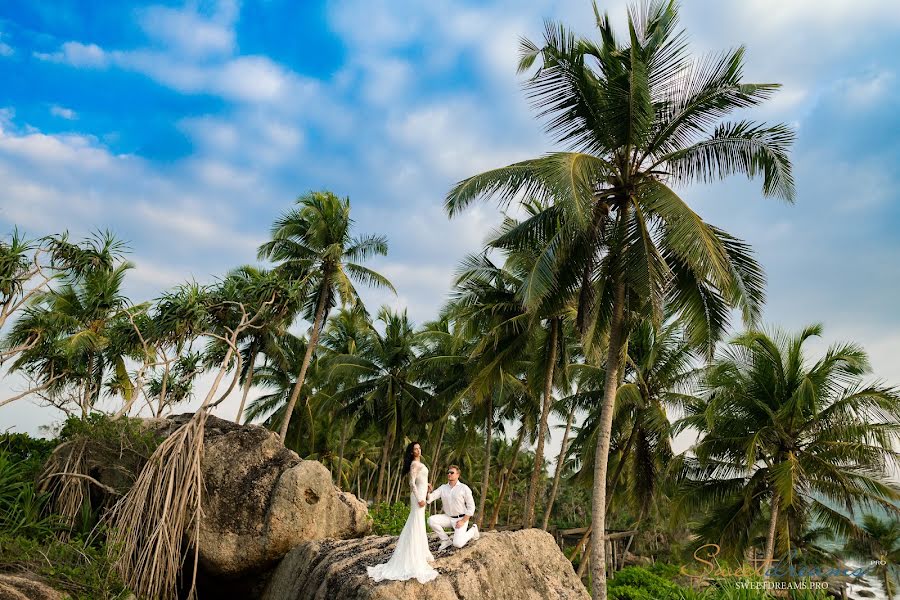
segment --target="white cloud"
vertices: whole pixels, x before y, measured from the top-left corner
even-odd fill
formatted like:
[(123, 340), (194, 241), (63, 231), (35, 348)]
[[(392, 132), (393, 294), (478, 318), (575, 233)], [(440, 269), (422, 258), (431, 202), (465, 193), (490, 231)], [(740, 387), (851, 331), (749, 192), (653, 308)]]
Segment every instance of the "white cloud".
[(13, 55), (15, 52), (14, 48), (3, 41), (4, 34), (0, 31), (0, 56), (4, 57), (8, 57)]
[(53, 53), (34, 53), (37, 58), (47, 61), (67, 64), (76, 67), (81, 67), (102, 68), (108, 65), (109, 58), (106, 52), (100, 47), (94, 43), (86, 44), (75, 41), (69, 41), (62, 44), (60, 51)]
[(74, 110), (61, 106), (55, 105), (50, 107), (50, 113), (55, 116), (68, 120), (74, 120), (78, 118), (77, 114)]
[(140, 23), (145, 32), (154, 39), (165, 44), (175, 51), (195, 56), (229, 53), (235, 48), (235, 37), (232, 20), (235, 15), (229, 14), (208, 19), (190, 9), (178, 10), (162, 6), (153, 6), (144, 10), (140, 19)]

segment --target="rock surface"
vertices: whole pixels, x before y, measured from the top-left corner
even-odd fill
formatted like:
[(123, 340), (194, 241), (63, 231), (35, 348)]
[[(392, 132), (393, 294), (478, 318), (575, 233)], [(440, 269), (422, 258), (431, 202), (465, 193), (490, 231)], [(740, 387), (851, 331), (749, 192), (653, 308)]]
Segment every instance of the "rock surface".
[[(200, 529), (200, 558), (203, 569), (212, 576), (234, 577), (264, 570), (272, 565), (299, 543), (318, 539), (359, 537), (368, 532), (371, 525), (366, 504), (349, 493), (343, 492), (333, 484), (330, 473), (320, 462), (300, 459), (296, 453), (284, 447), (275, 434), (260, 426), (238, 424), (209, 415), (205, 426), (203, 472), (206, 490), (202, 507), (203, 513)], [(167, 436), (193, 415), (188, 413), (161, 419), (148, 419), (144, 425)]]
[(70, 596), (52, 588), (39, 579), (26, 575), (0, 574), (0, 600), (68, 600)]
[(390, 536), (372, 536), (355, 540), (326, 540), (301, 544), (286, 555), (272, 575), (262, 598), (268, 600), (589, 600), (589, 595), (551, 535), (536, 528), (512, 532), (487, 532), (461, 549), (452, 548), (439, 552), (437, 536), (431, 536), (430, 546), (435, 559), (433, 565), (442, 575), (425, 585), (414, 580), (403, 582), (388, 581), (377, 583), (368, 578), (365, 567), (388, 560), (398, 538)]

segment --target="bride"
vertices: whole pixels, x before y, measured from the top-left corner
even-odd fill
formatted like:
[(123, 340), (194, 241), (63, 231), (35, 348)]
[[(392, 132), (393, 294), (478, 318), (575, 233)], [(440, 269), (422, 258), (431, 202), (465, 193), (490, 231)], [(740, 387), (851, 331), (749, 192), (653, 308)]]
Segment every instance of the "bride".
[(410, 499), (410, 513), (398, 540), (393, 554), (388, 562), (367, 567), (368, 575), (376, 581), (387, 580), (404, 580), (415, 578), (421, 583), (432, 581), (440, 574), (428, 564), (434, 560), (429, 548), (424, 518), (428, 480), (428, 468), (420, 462), (421, 450), (419, 443), (413, 442), (407, 446), (404, 457), (403, 475), (408, 475), (411, 490)]

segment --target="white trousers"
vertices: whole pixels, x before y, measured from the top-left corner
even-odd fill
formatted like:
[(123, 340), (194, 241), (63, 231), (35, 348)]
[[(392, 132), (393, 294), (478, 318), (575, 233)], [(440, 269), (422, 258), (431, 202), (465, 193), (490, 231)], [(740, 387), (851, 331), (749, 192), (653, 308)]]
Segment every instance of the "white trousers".
[(428, 519), (429, 526), (438, 534), (439, 538), (443, 541), (450, 539), (445, 530), (447, 528), (453, 528), (453, 535), (452, 544), (457, 548), (462, 548), (474, 535), (476, 530), (469, 528), (467, 520), (461, 527), (456, 528), (456, 523), (463, 518), (454, 518), (445, 514), (433, 514)]

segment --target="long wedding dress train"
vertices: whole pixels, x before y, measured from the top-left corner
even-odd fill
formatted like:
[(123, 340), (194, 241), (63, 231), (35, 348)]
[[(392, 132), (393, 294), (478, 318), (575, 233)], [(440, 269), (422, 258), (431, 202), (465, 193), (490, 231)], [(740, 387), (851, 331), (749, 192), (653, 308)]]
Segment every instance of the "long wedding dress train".
[(428, 476), (428, 468), (420, 462), (416, 461), (411, 464), (409, 479), (411, 489), (410, 500), (410, 514), (399, 537), (393, 554), (388, 562), (368, 567), (367, 571), (370, 577), (376, 581), (386, 580), (407, 580), (415, 577), (422, 584), (431, 581), (440, 574), (428, 564), (434, 560), (428, 545), (425, 520), (425, 509), (417, 504), (426, 499)]

